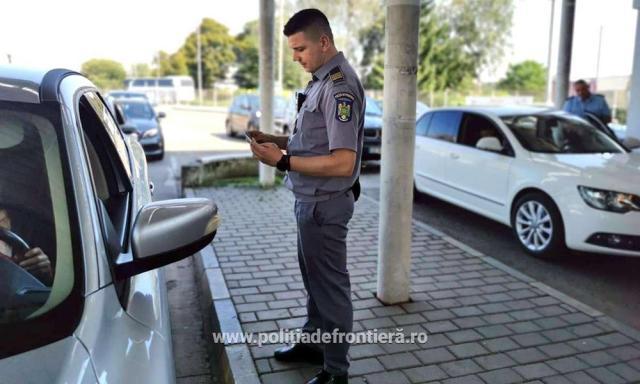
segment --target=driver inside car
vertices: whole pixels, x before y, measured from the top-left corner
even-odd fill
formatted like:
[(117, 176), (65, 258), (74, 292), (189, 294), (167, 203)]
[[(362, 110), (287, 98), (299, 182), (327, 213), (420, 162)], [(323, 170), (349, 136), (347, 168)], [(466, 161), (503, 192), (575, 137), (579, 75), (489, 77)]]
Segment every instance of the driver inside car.
[[(0, 257), (7, 257), (30, 273), (44, 284), (51, 287), (53, 279), (52, 266), (50, 258), (38, 247), (34, 247), (23, 253), (14, 250), (12, 246), (3, 240), (0, 240)], [(11, 231), (12, 226), (10, 213), (4, 208), (0, 207), (0, 229)]]

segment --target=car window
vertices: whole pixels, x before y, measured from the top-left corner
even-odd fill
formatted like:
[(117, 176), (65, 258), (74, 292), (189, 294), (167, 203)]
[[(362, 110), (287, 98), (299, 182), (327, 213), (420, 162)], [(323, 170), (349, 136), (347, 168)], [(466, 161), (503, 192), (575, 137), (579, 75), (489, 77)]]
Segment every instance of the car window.
[(580, 118), (567, 115), (563, 116), (550, 114), (535, 115), (505, 116), (501, 118), (525, 149), (533, 152), (552, 153), (621, 153), (626, 151), (607, 135)]
[(110, 139), (110, 129), (99, 117), (99, 110), (94, 108), (93, 98), (94, 94), (90, 92), (81, 97), (78, 107), (81, 126), (85, 140), (84, 141), (92, 177), (97, 207), (102, 223), (103, 235), (111, 257), (116, 257), (127, 244), (129, 212), (130, 205), (129, 196), (132, 189), (131, 182), (120, 160), (120, 151)]
[(133, 81), (133, 86), (137, 86), (141, 87), (145, 85), (145, 80), (141, 79), (137, 79)]
[(416, 125), (416, 134), (419, 136), (426, 136), (433, 114), (429, 114), (424, 116), (422, 117), (424, 118), (419, 119)]
[[(74, 237), (79, 231), (73, 227), (67, 196), (73, 194), (73, 190), (68, 184), (69, 178), (61, 142), (60, 107), (10, 102), (0, 102), (0, 332), (3, 336), (0, 358), (59, 336), (57, 328), (66, 327), (51, 321), (60, 310), (69, 312), (69, 308), (62, 309), (77, 285), (79, 273), (74, 258)], [(28, 260), (31, 266), (18, 265)], [(72, 313), (68, 313), (69, 322), (73, 323)], [(25, 328), (27, 319), (30, 326)]]
[(118, 156), (129, 178), (131, 177), (130, 159), (126, 144), (122, 133), (116, 122), (107, 107), (96, 93), (89, 92), (84, 95), (86, 99), (94, 110), (113, 144), (117, 150)]
[(120, 104), (127, 120), (130, 119), (144, 119), (149, 120), (155, 118), (155, 113), (151, 106), (147, 103), (137, 102), (133, 102), (121, 101)]
[(455, 142), (462, 116), (462, 112), (456, 111), (444, 111), (440, 112), (435, 112), (430, 123), (427, 134), (428, 137), (445, 141)]
[(475, 148), (479, 140), (486, 137), (494, 137), (498, 139), (504, 147), (506, 143), (503, 136), (493, 122), (483, 116), (472, 113), (465, 113), (460, 129), (460, 135), (459, 133), (458, 143)]
[(383, 113), (383, 112), (379, 105), (374, 98), (367, 97), (366, 100), (365, 114), (371, 116), (377, 116), (382, 117)]

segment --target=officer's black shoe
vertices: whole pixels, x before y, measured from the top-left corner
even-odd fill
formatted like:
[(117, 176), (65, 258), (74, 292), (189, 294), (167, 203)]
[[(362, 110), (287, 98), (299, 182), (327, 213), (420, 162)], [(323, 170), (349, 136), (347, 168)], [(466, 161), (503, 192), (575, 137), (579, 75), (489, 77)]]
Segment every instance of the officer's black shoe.
[(305, 384), (348, 384), (348, 375), (346, 374), (338, 376), (332, 375), (326, 371), (322, 370), (313, 378)]
[(323, 352), (307, 344), (299, 343), (277, 349), (274, 353), (274, 358), (279, 361), (284, 362), (307, 362), (322, 365), (324, 362)]

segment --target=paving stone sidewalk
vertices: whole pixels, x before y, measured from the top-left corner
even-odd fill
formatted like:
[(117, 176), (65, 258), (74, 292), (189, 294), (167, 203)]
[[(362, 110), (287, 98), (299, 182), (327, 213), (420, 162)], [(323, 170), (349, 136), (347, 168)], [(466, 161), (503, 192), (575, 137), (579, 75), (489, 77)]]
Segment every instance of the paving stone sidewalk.
[[(428, 332), (429, 338), (425, 344), (379, 344), (353, 345), (350, 350), (350, 383), (391, 384), (418, 383), (580, 383), (640, 383), (640, 343), (633, 331), (624, 333), (606, 316), (549, 289), (543, 285), (417, 222), (413, 224), (412, 264), (411, 275), (412, 303), (385, 307), (375, 298), (378, 225), (378, 203), (365, 197), (358, 202), (350, 227), (348, 243), (348, 259), (354, 309), (354, 331), (395, 329), (402, 328), (404, 332)], [(305, 293), (298, 266), (292, 196), (286, 189), (263, 190), (252, 188), (195, 189), (195, 195), (214, 199), (224, 220), (213, 244), (218, 261), (244, 332), (267, 332), (301, 327), (305, 316)], [(303, 383), (318, 370), (317, 366), (278, 363), (271, 355), (279, 345), (251, 346), (250, 351), (261, 381), (266, 384)]]

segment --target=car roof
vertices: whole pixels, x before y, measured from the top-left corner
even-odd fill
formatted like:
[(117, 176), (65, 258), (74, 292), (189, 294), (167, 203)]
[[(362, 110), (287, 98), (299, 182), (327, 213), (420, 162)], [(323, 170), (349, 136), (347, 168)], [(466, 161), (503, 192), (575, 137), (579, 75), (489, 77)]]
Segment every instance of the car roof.
[(66, 76), (79, 73), (66, 69), (55, 69), (31, 68), (12, 65), (0, 65), (0, 100), (15, 101), (33, 103), (39, 103), (43, 100), (55, 100), (60, 81)]
[(489, 114), (499, 116), (513, 116), (557, 112), (557, 110), (548, 107), (530, 106), (515, 105), (513, 106), (466, 106), (456, 107), (434, 108), (429, 112), (450, 110), (451, 111), (473, 112)]

